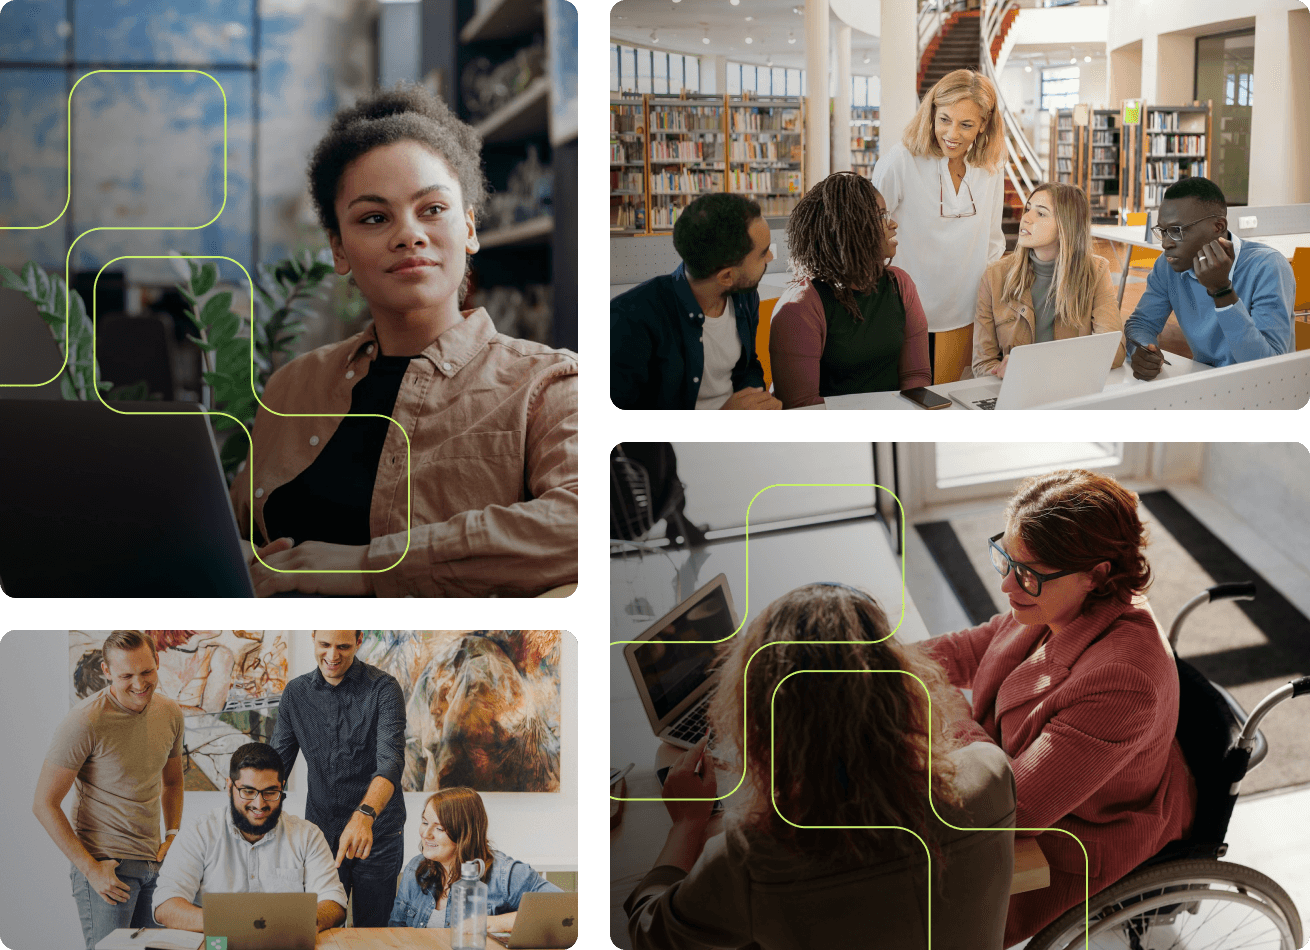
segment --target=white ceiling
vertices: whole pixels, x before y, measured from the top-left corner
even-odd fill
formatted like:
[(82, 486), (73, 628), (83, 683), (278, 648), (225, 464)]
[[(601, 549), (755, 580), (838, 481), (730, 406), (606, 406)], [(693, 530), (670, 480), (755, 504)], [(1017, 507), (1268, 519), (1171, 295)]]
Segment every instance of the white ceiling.
[[(805, 68), (804, 17), (792, 10), (803, 11), (803, 0), (742, 0), (735, 6), (728, 0), (622, 0), (611, 8), (611, 39), (626, 44), (696, 55), (724, 55), (733, 61), (765, 65), (769, 57), (775, 67)], [(879, 71), (879, 38), (852, 29), (852, 74), (877, 76)], [(652, 41), (650, 32), (655, 31), (659, 42)], [(841, 24), (833, 15), (832, 24)], [(788, 43), (789, 33), (796, 42)], [(749, 35), (753, 43), (744, 42)], [(702, 41), (708, 35), (709, 45)]]
[(1105, 42), (1078, 44), (1036, 44), (1014, 45), (1007, 63), (1007, 67), (1031, 65), (1035, 68), (1046, 66), (1071, 65), (1069, 60), (1075, 57), (1078, 65), (1085, 65), (1084, 56), (1091, 56), (1094, 63), (1105, 58)]

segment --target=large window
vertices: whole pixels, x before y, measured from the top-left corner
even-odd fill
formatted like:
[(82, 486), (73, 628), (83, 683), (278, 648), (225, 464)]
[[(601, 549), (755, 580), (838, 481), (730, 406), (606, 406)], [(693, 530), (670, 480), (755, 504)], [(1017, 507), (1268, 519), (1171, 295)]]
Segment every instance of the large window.
[(1041, 70), (1041, 110), (1070, 109), (1078, 102), (1080, 69), (1076, 65)]
[(1252, 92), (1255, 60), (1254, 30), (1196, 38), (1195, 98), (1213, 102), (1212, 127), (1212, 165), (1206, 175), (1220, 186), (1230, 204), (1245, 205), (1248, 199), (1251, 138)]
[(799, 96), (804, 94), (804, 70), (790, 69), (727, 62), (727, 92), (731, 95), (738, 95), (744, 92), (750, 92), (760, 96)]
[(610, 44), (610, 90), (629, 92), (676, 95), (683, 90), (695, 93), (701, 90), (699, 59), (694, 56), (620, 44)]
[(879, 97), (876, 90), (876, 81), (872, 81), (870, 76), (852, 76), (852, 106), (879, 106)]

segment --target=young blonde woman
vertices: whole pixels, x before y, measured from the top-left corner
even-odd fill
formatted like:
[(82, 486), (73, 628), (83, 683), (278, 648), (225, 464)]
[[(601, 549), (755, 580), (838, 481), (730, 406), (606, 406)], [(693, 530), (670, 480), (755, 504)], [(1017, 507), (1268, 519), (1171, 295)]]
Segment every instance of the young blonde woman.
[[(719, 747), (747, 765), (743, 781), (699, 745), (682, 756), (668, 772), (662, 792), (673, 822), (662, 853), (625, 904), (634, 950), (698, 950), (745, 946), (766, 950), (866, 945), (896, 950), (1001, 950), (1013, 858), (1014, 785), (1000, 749), (959, 733), (961, 721), (982, 736), (938, 664), (896, 642), (882, 608), (866, 593), (842, 584), (818, 583), (796, 589), (773, 602), (749, 628), (727, 642), (710, 716)], [(728, 795), (723, 833), (705, 840), (714, 797)], [(931, 865), (931, 923), (928, 896)]]
[(870, 181), (850, 172), (837, 172), (817, 184), (803, 196), (789, 218), (787, 228), (792, 267), (797, 277), (775, 305), (770, 330), (770, 354), (775, 394), (786, 409), (823, 403), (824, 397), (854, 393), (903, 390), (930, 384), (926, 319), (913, 281), (905, 271), (888, 263), (897, 253), (897, 224), (886, 212), (884, 201)]
[[(1015, 252), (988, 266), (979, 286), (975, 316), (973, 350), (973, 376), (1004, 376), (1010, 351), (1016, 346), (1099, 333), (1122, 331), (1122, 321), (1106, 260), (1091, 253), (1090, 208), (1082, 189), (1064, 183), (1047, 183), (1037, 187), (1026, 204)], [(1122, 343), (1113, 364), (1118, 367), (1126, 357)]]
[(917, 286), (929, 326), (934, 382), (940, 384), (969, 376), (976, 286), (988, 264), (1002, 257), (1006, 246), (1001, 224), (1004, 189), (1004, 137), (996, 89), (987, 78), (972, 70), (962, 69), (947, 74), (927, 93), (899, 143), (886, 150), (875, 166), (872, 181), (885, 200), (887, 212), (900, 223), (897, 264), (907, 272)]

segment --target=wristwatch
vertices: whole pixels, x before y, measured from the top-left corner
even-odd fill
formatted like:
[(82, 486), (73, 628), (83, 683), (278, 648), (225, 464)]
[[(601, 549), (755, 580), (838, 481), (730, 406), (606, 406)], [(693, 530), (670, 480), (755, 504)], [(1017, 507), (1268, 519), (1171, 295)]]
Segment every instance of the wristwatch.
[(375, 810), (370, 806), (366, 804), (360, 804), (355, 811), (361, 812), (371, 819), (376, 820), (377, 814)]
[(1207, 290), (1207, 294), (1213, 298), (1225, 295), (1233, 290), (1233, 286), (1231, 283), (1217, 291), (1211, 291)]

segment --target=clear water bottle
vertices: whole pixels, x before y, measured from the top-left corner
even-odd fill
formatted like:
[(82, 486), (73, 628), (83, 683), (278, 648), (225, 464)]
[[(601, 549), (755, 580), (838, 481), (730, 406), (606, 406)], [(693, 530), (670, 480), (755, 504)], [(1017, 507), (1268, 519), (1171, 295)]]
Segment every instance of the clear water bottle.
[(451, 886), (449, 895), (452, 950), (486, 950), (486, 936), (488, 887), (480, 878), (486, 869), (482, 859), (475, 859), (461, 865), (461, 879)]

